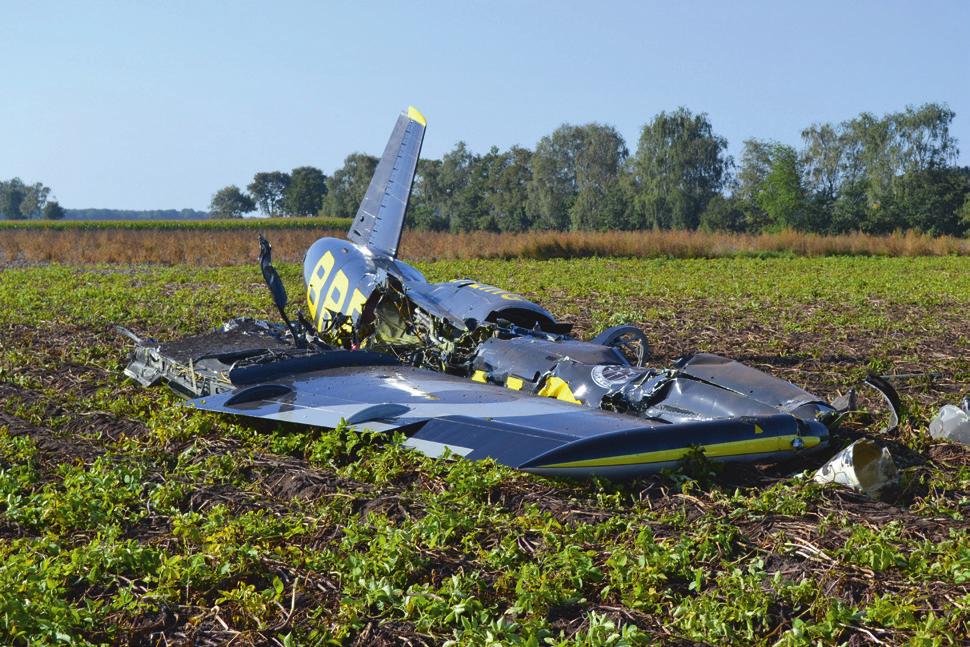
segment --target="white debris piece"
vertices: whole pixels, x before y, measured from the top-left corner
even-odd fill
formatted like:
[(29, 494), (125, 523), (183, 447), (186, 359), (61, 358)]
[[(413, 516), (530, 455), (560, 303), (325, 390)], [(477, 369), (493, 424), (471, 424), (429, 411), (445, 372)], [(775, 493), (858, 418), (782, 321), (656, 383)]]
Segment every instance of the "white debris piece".
[(898, 484), (899, 477), (896, 466), (888, 449), (879, 447), (871, 440), (863, 439), (855, 442), (838, 453), (816, 472), (814, 480), (820, 483), (838, 483), (876, 498), (885, 488)]
[(930, 434), (933, 438), (953, 441), (970, 445), (970, 397), (963, 399), (961, 406), (949, 405), (943, 406), (940, 411), (931, 421), (929, 427)]

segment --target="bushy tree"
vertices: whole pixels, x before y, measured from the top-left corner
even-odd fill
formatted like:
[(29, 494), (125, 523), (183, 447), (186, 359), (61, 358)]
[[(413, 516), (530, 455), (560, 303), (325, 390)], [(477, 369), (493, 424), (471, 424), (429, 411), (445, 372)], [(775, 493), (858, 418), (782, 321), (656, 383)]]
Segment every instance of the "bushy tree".
[(438, 178), (441, 195), (440, 207), (451, 231), (470, 231), (483, 228), (484, 202), (484, 185), (480, 180), (480, 158), (471, 151), (463, 141), (459, 141), (454, 148), (442, 157)]
[(710, 200), (700, 218), (700, 229), (711, 232), (720, 231), (739, 233), (746, 231), (747, 225), (746, 217), (740, 200), (734, 196), (726, 197), (718, 193)]
[(36, 218), (41, 216), (51, 189), (39, 182), (27, 187), (27, 191), (21, 206), (21, 213), (27, 218)]
[(715, 133), (705, 113), (695, 115), (683, 107), (670, 113), (662, 112), (642, 128), (634, 165), (636, 192), (636, 205), (644, 220), (645, 226), (660, 229), (695, 229), (708, 202), (723, 189), (728, 179), (732, 161), (726, 154), (727, 140)]
[(962, 209), (970, 193), (970, 167), (933, 167), (927, 169), (909, 172), (896, 179), (892, 201), (886, 204), (893, 224), (922, 231), (934, 235), (962, 235), (965, 230)]
[(960, 222), (963, 229), (964, 235), (970, 235), (970, 195), (967, 195), (959, 212)]
[(797, 154), (793, 147), (777, 144), (769, 152), (770, 166), (755, 196), (756, 203), (766, 215), (769, 223), (774, 228), (789, 228), (801, 230), (811, 230), (810, 224), (807, 222), (805, 196), (801, 183)]
[(65, 212), (64, 210), (57, 201), (48, 201), (43, 208), (43, 218), (49, 220), (59, 220), (65, 218)]
[(578, 192), (576, 177), (576, 159), (579, 150), (583, 145), (583, 134), (580, 127), (564, 124), (558, 128), (551, 134), (540, 139), (536, 146), (531, 162), (532, 177), (528, 185), (528, 210), (533, 216), (535, 229), (568, 230), (570, 222), (569, 212)]
[(290, 174), (290, 182), (284, 193), (282, 206), (285, 212), (292, 216), (315, 216), (322, 210), (324, 199), (328, 192), (326, 175), (319, 169), (311, 166), (304, 166), (293, 169)]
[(21, 210), (21, 206), (26, 195), (27, 188), (20, 178), (15, 177), (8, 181), (0, 181), (0, 217), (11, 219), (21, 219), (25, 217)]
[(737, 186), (735, 195), (744, 214), (745, 230), (755, 232), (759, 232), (772, 227), (771, 219), (761, 206), (758, 197), (771, 170), (772, 162), (772, 152), (777, 143), (752, 138), (744, 141), (744, 146), (736, 178)]
[(581, 127), (582, 145), (575, 153), (576, 188), (577, 192), (573, 204), (569, 210), (571, 230), (602, 230), (628, 228), (627, 216), (628, 196), (621, 184), (621, 178), (629, 153), (622, 136), (611, 126), (593, 123)]
[(528, 230), (533, 223), (527, 207), (528, 197), (528, 186), (532, 176), (530, 163), (532, 154), (529, 150), (518, 146), (514, 146), (507, 151), (499, 152), (495, 148), (482, 160), (486, 167), (487, 189), (485, 200), (490, 219), (497, 229), (506, 232), (520, 232)]
[(275, 217), (283, 215), (283, 204), (285, 193), (290, 184), (291, 179), (289, 175), (280, 171), (260, 172), (255, 174), (252, 181), (247, 188), (254, 202), (265, 215)]
[(247, 195), (240, 190), (238, 186), (230, 185), (219, 190), (212, 198), (210, 205), (210, 216), (214, 218), (240, 218), (245, 214), (254, 211), (256, 208), (254, 201)]
[[(945, 177), (932, 173), (933, 169), (949, 168), (958, 151), (955, 139), (949, 134), (949, 127), (955, 115), (947, 106), (929, 103), (879, 117), (870, 113), (863, 113), (838, 125), (816, 124), (802, 132), (804, 146), (801, 157), (806, 187), (813, 210), (818, 213), (817, 220), (827, 222), (826, 230), (835, 233), (856, 229), (872, 233), (881, 233), (912, 226), (914, 222), (899, 205), (906, 203), (911, 207), (915, 204), (902, 194), (913, 195), (915, 177), (934, 182)], [(954, 212), (949, 211), (941, 217), (952, 219), (945, 229), (953, 229)], [(924, 194), (921, 200), (925, 203), (928, 196)], [(921, 219), (920, 229), (927, 226)], [(938, 188), (945, 191), (943, 182)]]
[(612, 126), (591, 123), (583, 125), (564, 124), (538, 142), (531, 161), (532, 176), (528, 186), (528, 199), (527, 208), (536, 229), (565, 229), (609, 228), (619, 223), (626, 214), (625, 193), (620, 185), (620, 178), (628, 153), (624, 140)]
[(377, 157), (361, 153), (353, 153), (345, 158), (343, 165), (335, 171), (327, 183), (328, 191), (323, 203), (322, 215), (332, 217), (351, 217), (355, 215), (365, 195), (371, 179), (379, 161)]
[(448, 217), (444, 207), (445, 193), (440, 180), (442, 161), (433, 159), (422, 159), (418, 161), (417, 170), (411, 194), (409, 212), (410, 221), (415, 228), (436, 231), (446, 231), (449, 227)]
[(39, 182), (30, 185), (25, 184), (20, 178), (16, 177), (6, 181), (0, 181), (0, 217), (14, 219), (34, 218), (39, 217), (42, 213), (51, 189)]
[(806, 189), (813, 194), (830, 203), (837, 198), (846, 174), (846, 141), (841, 129), (831, 124), (814, 124), (802, 131), (801, 136), (803, 144), (801, 160)]

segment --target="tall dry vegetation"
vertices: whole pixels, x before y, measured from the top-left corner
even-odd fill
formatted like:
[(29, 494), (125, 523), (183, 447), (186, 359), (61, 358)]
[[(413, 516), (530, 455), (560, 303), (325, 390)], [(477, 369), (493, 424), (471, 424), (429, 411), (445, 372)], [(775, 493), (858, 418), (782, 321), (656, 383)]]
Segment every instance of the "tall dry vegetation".
[[(514, 234), (479, 232), (453, 234), (410, 230), (403, 235), (402, 257), (419, 260), (483, 258), (574, 258), (595, 256), (705, 258), (768, 254), (791, 254), (801, 256), (856, 255), (915, 256), (970, 255), (970, 239), (931, 236), (910, 232), (877, 237), (858, 233), (833, 236), (786, 231), (760, 235), (677, 231), (608, 232), (545, 232)], [(253, 230), (232, 231), (182, 230), (52, 230), (0, 230), (0, 263), (137, 263), (229, 265), (253, 262), (259, 250)], [(298, 262), (312, 241), (324, 236), (344, 237), (343, 230), (277, 230), (269, 233), (276, 260)]]

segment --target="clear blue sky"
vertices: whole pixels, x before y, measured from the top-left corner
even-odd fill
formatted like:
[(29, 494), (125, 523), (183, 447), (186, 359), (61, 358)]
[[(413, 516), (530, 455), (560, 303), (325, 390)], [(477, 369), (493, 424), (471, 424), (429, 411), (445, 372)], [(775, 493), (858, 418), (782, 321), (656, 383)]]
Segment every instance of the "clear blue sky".
[(561, 123), (598, 121), (615, 125), (635, 150), (640, 127), (658, 112), (682, 105), (708, 113), (716, 131), (729, 139), (731, 153), (737, 155), (745, 138), (759, 136), (797, 145), (800, 130), (814, 121), (841, 121), (864, 111), (882, 113), (929, 101), (945, 102), (958, 113), (953, 130), (961, 144), (960, 164), (970, 164), (970, 2), (552, 2), (215, 2), (34, 2), (11, 0), (0, 11), (0, 60), (3, 68), (0, 107), (0, 177), (45, 182), (65, 207), (206, 208), (213, 191), (232, 182), (244, 187), (256, 171), (315, 165), (331, 173), (348, 153), (359, 150), (379, 155), (399, 110), (413, 103), (429, 118), (424, 156), (439, 156), (462, 138), (476, 151), (519, 144), (529, 147)]

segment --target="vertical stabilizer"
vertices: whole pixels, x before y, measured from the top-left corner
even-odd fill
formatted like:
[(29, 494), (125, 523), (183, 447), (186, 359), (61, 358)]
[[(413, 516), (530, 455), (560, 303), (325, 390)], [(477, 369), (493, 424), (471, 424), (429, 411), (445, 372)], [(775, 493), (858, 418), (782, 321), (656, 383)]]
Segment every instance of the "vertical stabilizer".
[(366, 193), (348, 233), (348, 239), (355, 243), (366, 246), (375, 252), (396, 257), (407, 207), (426, 126), (426, 120), (416, 108), (410, 106), (407, 111), (399, 116), (381, 159), (370, 182)]

